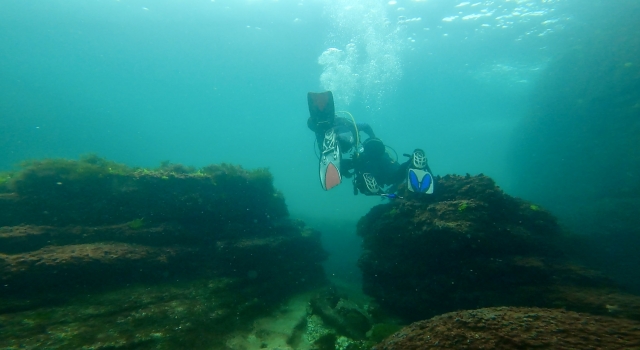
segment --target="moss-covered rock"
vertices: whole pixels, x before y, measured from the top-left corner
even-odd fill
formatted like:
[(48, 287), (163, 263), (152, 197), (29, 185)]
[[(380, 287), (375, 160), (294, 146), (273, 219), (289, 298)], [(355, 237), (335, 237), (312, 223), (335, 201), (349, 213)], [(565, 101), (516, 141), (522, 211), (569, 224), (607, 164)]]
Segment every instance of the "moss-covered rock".
[[(609, 300), (612, 290), (620, 291), (611, 280), (576, 263), (570, 253), (582, 244), (581, 239), (563, 231), (552, 214), (541, 207), (507, 195), (487, 176), (448, 176), (436, 179), (436, 192), (432, 195), (405, 194), (405, 199), (374, 207), (358, 224), (358, 234), (363, 237), (363, 253), (358, 263), (363, 273), (364, 290), (390, 311), (409, 320), (425, 319), (434, 315), (455, 310), (504, 305), (522, 306), (563, 307), (574, 310), (610, 314), (604, 306), (608, 304), (622, 304)], [(635, 305), (638, 297), (622, 293), (626, 299), (625, 305)], [(579, 290), (590, 298), (571, 296), (569, 290)], [(640, 311), (633, 315), (627, 312), (626, 317), (640, 318)]]
[[(321, 248), (318, 233), (305, 227), (303, 222), (289, 220), (283, 197), (274, 189), (270, 173), (264, 169), (250, 171), (228, 164), (212, 165), (199, 169), (164, 163), (157, 169), (132, 168), (91, 155), (78, 160), (54, 159), (25, 162), (22, 169), (14, 173), (4, 185), (9, 192), (0, 198), (0, 280), (5, 286), (0, 292), (12, 290), (26, 284), (48, 283), (54, 280), (59, 284), (72, 279), (77, 283), (101, 275), (122, 275), (115, 266), (128, 266), (136, 260), (136, 271), (172, 270), (171, 275), (183, 271), (182, 276), (199, 271), (215, 271), (225, 275), (244, 276), (250, 272), (257, 279), (279, 278), (283, 276), (297, 283), (302, 280), (313, 281), (323, 274), (319, 264), (327, 254)], [(56, 278), (41, 278), (57, 270)]]
[(425, 321), (416, 322), (389, 337), (383, 342), (372, 348), (376, 350), (441, 349), (584, 349), (590, 348), (607, 349), (630, 349), (640, 347), (640, 323), (635, 321), (602, 317), (556, 309), (524, 308), (514, 308), (500, 307), (447, 313)]
[(99, 293), (88, 292), (81, 295), (48, 294), (45, 290), (39, 296), (27, 300), (4, 297), (0, 299), (0, 349), (182, 349), (225, 349), (225, 337), (230, 333), (251, 323), (256, 316), (264, 314), (274, 307), (270, 300), (263, 298), (259, 290), (239, 279), (219, 278), (207, 278), (177, 282), (174, 278), (163, 283), (154, 285), (137, 284)]
[(132, 168), (94, 156), (88, 156), (78, 160), (52, 159), (24, 162), (21, 169), (13, 174), (4, 184), (5, 196), (0, 196), (0, 226), (12, 226), (23, 224), (56, 225), (100, 225), (119, 224), (143, 218), (147, 222), (179, 222), (183, 224), (210, 226), (239, 221), (261, 224), (287, 217), (288, 213), (283, 196), (273, 187), (271, 174), (265, 169), (249, 171), (237, 166), (225, 164), (208, 166), (201, 169), (192, 169), (177, 165), (164, 165), (157, 169)]

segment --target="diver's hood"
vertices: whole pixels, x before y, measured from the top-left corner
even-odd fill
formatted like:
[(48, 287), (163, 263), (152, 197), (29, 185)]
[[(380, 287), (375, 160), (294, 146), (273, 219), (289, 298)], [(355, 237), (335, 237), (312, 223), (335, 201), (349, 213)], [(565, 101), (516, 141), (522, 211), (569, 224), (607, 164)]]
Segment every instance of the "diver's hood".
[(375, 157), (379, 157), (383, 155), (385, 151), (385, 146), (381, 140), (377, 138), (369, 138), (363, 143), (364, 153), (368, 156)]

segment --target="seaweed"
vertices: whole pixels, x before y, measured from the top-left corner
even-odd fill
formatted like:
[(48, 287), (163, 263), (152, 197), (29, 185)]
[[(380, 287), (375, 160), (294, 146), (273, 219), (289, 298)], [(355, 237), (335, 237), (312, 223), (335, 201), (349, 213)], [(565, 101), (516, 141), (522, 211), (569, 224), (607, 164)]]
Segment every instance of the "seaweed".
[(199, 171), (195, 167), (191, 166), (185, 166), (181, 164), (171, 163), (167, 160), (161, 162), (160, 166), (156, 170), (157, 172), (167, 174), (180, 175), (193, 174)]
[(246, 176), (247, 172), (240, 166), (230, 164), (226, 163), (222, 163), (220, 164), (213, 164), (202, 167), (200, 171), (207, 175), (217, 176), (221, 175), (232, 176)]
[(48, 188), (51, 183), (62, 184), (67, 181), (85, 182), (114, 175), (119, 175), (124, 176), (132, 174), (133, 170), (126, 165), (107, 160), (94, 154), (89, 154), (80, 157), (78, 161), (61, 158), (37, 160), (28, 160), (20, 163), (20, 170), (10, 180), (8, 184), (10, 189), (19, 192), (25, 193), (41, 191), (43, 186)]
[(0, 225), (12, 225), (28, 222), (39, 224), (125, 224), (144, 216), (145, 223), (177, 221), (187, 221), (194, 225), (243, 221), (257, 223), (288, 216), (288, 211), (282, 195), (273, 186), (273, 178), (267, 168), (247, 171), (240, 166), (222, 163), (198, 168), (164, 161), (156, 169), (131, 167), (105, 159), (94, 154), (88, 154), (76, 160), (62, 158), (24, 161), (16, 172), (0, 176), (0, 192), (13, 192), (17, 197), (17, 202), (0, 202), (0, 212), (5, 205), (9, 214), (0, 216)]
[(145, 227), (145, 222), (143, 218), (139, 218), (141, 219), (135, 219), (131, 221), (127, 224), (128, 227), (133, 230), (137, 230), (141, 229)]
[(7, 172), (0, 172), (0, 193), (7, 192), (9, 191), (9, 187), (8, 185), (14, 174), (13, 172)]

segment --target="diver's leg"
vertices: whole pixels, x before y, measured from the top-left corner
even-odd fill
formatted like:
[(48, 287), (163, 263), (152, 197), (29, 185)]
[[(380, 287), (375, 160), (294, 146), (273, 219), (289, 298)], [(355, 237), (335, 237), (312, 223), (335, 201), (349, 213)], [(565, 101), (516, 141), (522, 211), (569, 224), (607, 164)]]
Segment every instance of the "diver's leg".
[(324, 134), (322, 133), (315, 133), (316, 139), (316, 144), (321, 155), (322, 151), (322, 145), (324, 138)]
[(352, 133), (350, 132), (345, 132), (341, 133), (337, 133), (336, 136), (341, 148), (341, 152), (345, 153), (349, 153), (353, 148), (355, 146), (356, 142)]
[(333, 128), (330, 128), (324, 133), (321, 145), (321, 152), (324, 154), (335, 150), (337, 146), (338, 141), (337, 136)]

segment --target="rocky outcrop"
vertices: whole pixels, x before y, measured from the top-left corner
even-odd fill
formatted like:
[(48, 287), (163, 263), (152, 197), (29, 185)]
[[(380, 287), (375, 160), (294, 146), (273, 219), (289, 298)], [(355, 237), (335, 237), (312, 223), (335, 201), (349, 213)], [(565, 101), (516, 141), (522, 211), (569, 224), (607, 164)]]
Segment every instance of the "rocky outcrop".
[(563, 231), (551, 214), (539, 206), (511, 197), (498, 188), (490, 178), (485, 176), (448, 176), (436, 179), (436, 192), (432, 195), (419, 196), (407, 194), (404, 199), (373, 208), (358, 224), (358, 234), (363, 237), (363, 253), (358, 263), (363, 273), (364, 291), (391, 312), (413, 321), (456, 310), (496, 306), (518, 306), (561, 307), (577, 311), (620, 316), (640, 319), (639, 298), (622, 292), (606, 276), (577, 264), (570, 253), (582, 244), (580, 239)]
[(67, 292), (74, 286), (126, 284), (131, 282), (156, 281), (194, 276), (238, 277), (266, 283), (275, 291), (274, 282), (296, 286), (315, 284), (324, 279), (320, 263), (327, 257), (320, 244), (319, 233), (304, 227), (304, 223), (289, 219), (283, 196), (273, 188), (271, 175), (265, 170), (247, 171), (237, 166), (213, 165), (197, 170), (169, 164), (154, 170), (132, 168), (91, 156), (78, 161), (50, 160), (30, 162), (20, 171), (3, 177), (0, 189), (0, 293), (36, 292), (57, 287)]
[(389, 337), (372, 349), (378, 350), (443, 349), (530, 349), (534, 348), (549, 349), (630, 349), (640, 347), (640, 322), (592, 315), (554, 309), (499, 307), (449, 313), (434, 317), (429, 320), (414, 323)]

